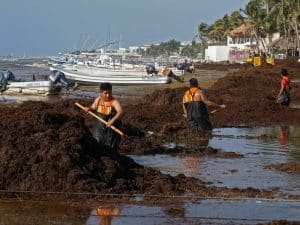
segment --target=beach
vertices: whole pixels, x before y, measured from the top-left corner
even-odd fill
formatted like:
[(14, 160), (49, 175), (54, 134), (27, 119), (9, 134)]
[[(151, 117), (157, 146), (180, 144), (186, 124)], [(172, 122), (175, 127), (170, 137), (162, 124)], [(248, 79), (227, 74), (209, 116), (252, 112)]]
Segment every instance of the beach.
[[(1, 133), (0, 163), (1, 167), (1, 197), (0, 210), (4, 216), (0, 218), (0, 224), (18, 224), (21, 220), (29, 224), (36, 224), (38, 219), (41, 224), (99, 224), (101, 219), (109, 217), (116, 224), (162, 224), (166, 223), (177, 224), (225, 224), (229, 222), (233, 224), (266, 224), (271, 221), (277, 221), (276, 224), (290, 224), (284, 220), (299, 221), (299, 165), (300, 161), (298, 136), (300, 131), (300, 112), (297, 107), (299, 100), (299, 87), (297, 82), (293, 82), (292, 97), (292, 107), (282, 107), (275, 103), (278, 90), (280, 86), (280, 69), (284, 67), (290, 71), (293, 81), (300, 77), (299, 63), (294, 59), (279, 62), (274, 66), (264, 65), (257, 68), (247, 65), (202, 64), (198, 66), (195, 74), (185, 74), (185, 83), (173, 83), (169, 85), (147, 86), (118, 86), (113, 88), (114, 95), (124, 104), (125, 114), (122, 128), (127, 137), (122, 140), (118, 154), (100, 149), (91, 133), (94, 123), (94, 119), (77, 108), (73, 103), (77, 102), (88, 106), (98, 94), (98, 87), (80, 87), (80, 91), (60, 96), (43, 98), (33, 101), (19, 100), (19, 96), (13, 96), (6, 102), (0, 105)], [(209, 115), (214, 127), (210, 135), (190, 130), (182, 114), (182, 96), (188, 85), (188, 80), (193, 77), (197, 78), (208, 97), (219, 104), (226, 104), (226, 108)], [(2, 67), (7, 66), (20, 77), (30, 80), (32, 73), (36, 74), (38, 80), (50, 74), (46, 67), (29, 67), (15, 63), (5, 63)], [(109, 210), (109, 215), (99, 213), (99, 208), (115, 208), (119, 210)], [(18, 212), (17, 216), (12, 216), (12, 209)], [(207, 108), (211, 113), (215, 108)], [(23, 204), (17, 204), (21, 198)]]

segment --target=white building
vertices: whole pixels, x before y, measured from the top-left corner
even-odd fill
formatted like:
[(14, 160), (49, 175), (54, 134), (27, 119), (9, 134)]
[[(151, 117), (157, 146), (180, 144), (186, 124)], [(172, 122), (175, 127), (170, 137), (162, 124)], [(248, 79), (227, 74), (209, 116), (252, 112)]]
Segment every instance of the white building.
[(208, 61), (216, 62), (227, 61), (229, 58), (229, 46), (225, 45), (215, 45), (211, 46), (208, 46), (207, 50), (206, 48), (205, 51), (205, 60)]
[(254, 39), (250, 37), (252, 36), (246, 32), (249, 30), (250, 26), (246, 24), (243, 24), (239, 27), (238, 27), (230, 32), (230, 35), (227, 36), (227, 44), (231, 49), (242, 50), (253, 48), (257, 47), (256, 46), (256, 43)]
[(139, 49), (139, 46), (129, 46), (129, 53), (131, 53), (132, 54), (137, 52), (137, 49)]
[(138, 49), (143, 49), (141, 50), (145, 51), (151, 46), (149, 45), (143, 45), (139, 46), (130, 46), (129, 49), (129, 53), (134, 54), (135, 52), (136, 54)]

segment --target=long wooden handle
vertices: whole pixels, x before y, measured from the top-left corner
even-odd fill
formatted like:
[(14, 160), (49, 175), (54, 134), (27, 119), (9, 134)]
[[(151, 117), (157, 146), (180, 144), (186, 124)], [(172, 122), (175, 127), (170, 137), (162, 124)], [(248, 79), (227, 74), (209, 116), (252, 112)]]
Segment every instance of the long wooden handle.
[(213, 114), (219, 110), (217, 109), (213, 110), (209, 113)]
[[(107, 124), (107, 122), (92, 112), (90, 111), (88, 111), (88, 115), (89, 114), (97, 119), (101, 122), (105, 124), (106, 126)], [(114, 126), (113, 125), (109, 127), (113, 130), (114, 130), (114, 131), (122, 136), (124, 136), (124, 133), (120, 130)], [(78, 103), (76, 102), (75, 101), (75, 105), (85, 111), (84, 107)]]

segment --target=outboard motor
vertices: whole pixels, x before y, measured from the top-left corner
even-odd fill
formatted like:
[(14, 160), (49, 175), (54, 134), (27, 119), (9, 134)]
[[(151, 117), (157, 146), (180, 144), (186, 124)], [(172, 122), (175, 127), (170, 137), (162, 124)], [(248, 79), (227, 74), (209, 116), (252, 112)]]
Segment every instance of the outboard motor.
[(190, 73), (194, 73), (195, 71), (195, 69), (193, 65), (189, 65), (188, 63), (180, 63), (177, 65), (177, 69), (179, 70), (183, 70)]
[(65, 74), (59, 71), (55, 70), (53, 70), (50, 75), (49, 78), (52, 81), (53, 85), (58, 86), (60, 86), (67, 89), (68, 91), (69, 89), (69, 88), (74, 86), (75, 84), (74, 82), (70, 81), (67, 79), (66, 80)]
[(0, 90), (1, 94), (8, 89), (7, 86), (9, 81), (15, 81), (15, 77), (11, 71), (7, 70), (3, 71), (1, 71), (0, 74)]
[(6, 83), (4, 82), (8, 83), (8, 81), (15, 81), (15, 77), (11, 71), (7, 70), (3, 71), (1, 71), (0, 74), (0, 83)]
[(180, 70), (184, 70), (185, 68), (184, 64), (183, 63), (179, 63), (178, 65), (177, 63), (177, 69)]
[(150, 64), (146, 66), (146, 70), (148, 75), (151, 74), (158, 74), (158, 72), (155, 67), (156, 66)]

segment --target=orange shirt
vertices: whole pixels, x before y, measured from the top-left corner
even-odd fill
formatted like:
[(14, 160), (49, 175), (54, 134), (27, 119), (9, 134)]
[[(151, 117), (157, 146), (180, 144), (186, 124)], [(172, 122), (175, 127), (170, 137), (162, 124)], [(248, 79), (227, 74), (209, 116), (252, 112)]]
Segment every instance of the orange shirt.
[(290, 79), (286, 76), (284, 76), (281, 81), (281, 86), (283, 86), (285, 91), (289, 91), (290, 81)]

